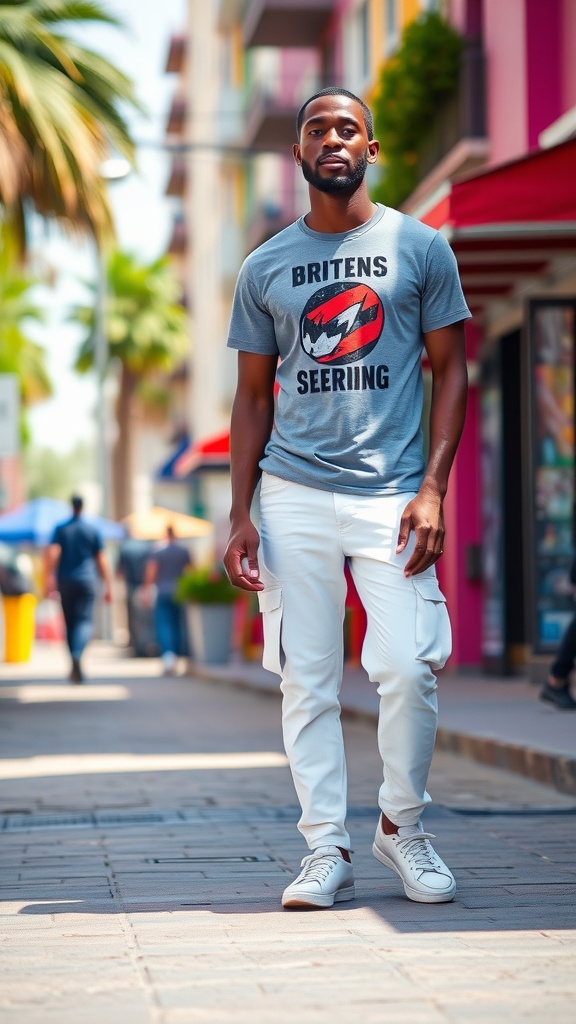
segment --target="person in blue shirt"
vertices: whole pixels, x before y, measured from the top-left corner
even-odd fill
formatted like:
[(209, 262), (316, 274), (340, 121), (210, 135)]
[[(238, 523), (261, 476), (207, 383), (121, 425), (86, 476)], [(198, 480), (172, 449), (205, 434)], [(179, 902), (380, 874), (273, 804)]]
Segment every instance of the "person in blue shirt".
[(183, 606), (173, 597), (177, 582), (184, 571), (191, 563), (190, 551), (184, 545), (177, 542), (173, 527), (167, 526), (165, 542), (154, 551), (146, 566), (144, 584), (147, 602), (151, 603), (152, 588), (156, 585), (156, 595), (155, 613), (157, 638), (160, 648), (164, 675), (176, 675), (178, 656), (187, 655), (187, 634)]
[(83, 499), (74, 495), (71, 500), (73, 514), (71, 519), (56, 527), (46, 554), (46, 594), (59, 591), (66, 628), (66, 638), (72, 661), (70, 678), (73, 683), (83, 682), (81, 659), (84, 650), (92, 635), (93, 623), (93, 612), (98, 576), (102, 579), (104, 586), (104, 601), (111, 601), (111, 578), (100, 532), (82, 517)]

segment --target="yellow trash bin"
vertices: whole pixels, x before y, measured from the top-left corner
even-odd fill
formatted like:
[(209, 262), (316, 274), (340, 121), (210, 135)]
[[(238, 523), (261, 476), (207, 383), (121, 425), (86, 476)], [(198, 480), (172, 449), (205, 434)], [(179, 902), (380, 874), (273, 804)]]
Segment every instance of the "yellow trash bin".
[(29, 660), (31, 653), (34, 636), (36, 597), (31, 593), (18, 596), (2, 595), (2, 601), (4, 620), (4, 662), (24, 662)]

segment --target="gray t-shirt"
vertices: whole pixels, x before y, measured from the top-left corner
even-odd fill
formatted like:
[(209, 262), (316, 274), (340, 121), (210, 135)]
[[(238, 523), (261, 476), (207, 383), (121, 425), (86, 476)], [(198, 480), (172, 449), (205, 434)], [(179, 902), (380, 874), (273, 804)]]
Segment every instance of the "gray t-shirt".
[(150, 558), (157, 563), (156, 585), (158, 594), (164, 596), (172, 596), (177, 582), (185, 568), (191, 561), (190, 554), (186, 547), (174, 542), (168, 542), (157, 549)]
[(455, 257), (443, 235), (409, 216), (379, 205), (372, 218), (356, 229), (340, 233), (313, 232), (301, 218), (251, 253), (241, 268), (234, 299), (228, 345), (241, 351), (278, 356), (277, 382), (279, 387), (273, 430), (260, 465), (267, 472), (300, 484), (343, 493), (395, 493), (419, 489), (424, 469), (421, 423), (423, 392), (421, 364), (424, 333), (471, 317), (461, 289)]

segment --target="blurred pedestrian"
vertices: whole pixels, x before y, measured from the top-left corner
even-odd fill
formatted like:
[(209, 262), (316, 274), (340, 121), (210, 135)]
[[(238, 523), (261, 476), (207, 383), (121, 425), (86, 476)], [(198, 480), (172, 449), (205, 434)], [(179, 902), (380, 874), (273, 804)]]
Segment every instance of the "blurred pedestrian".
[(129, 643), (135, 656), (139, 657), (154, 653), (155, 643), (153, 613), (150, 607), (144, 607), (139, 599), (139, 593), (144, 584), (146, 566), (152, 552), (152, 545), (150, 541), (135, 538), (128, 535), (120, 548), (116, 571), (117, 575), (123, 579), (126, 587), (126, 607), (129, 638)]
[(59, 590), (66, 630), (66, 638), (72, 661), (70, 680), (75, 683), (81, 683), (84, 677), (81, 661), (84, 650), (92, 635), (94, 602), (96, 596), (98, 575), (102, 579), (104, 587), (103, 598), (105, 602), (111, 602), (111, 578), (108, 563), (104, 552), (102, 538), (98, 530), (82, 518), (83, 500), (80, 496), (72, 496), (71, 501), (73, 515), (70, 520), (56, 527), (46, 554), (45, 566), (46, 570), (45, 589), (46, 597)]
[[(346, 829), (346, 768), (338, 696), (342, 675), (346, 556), (368, 620), (362, 660), (380, 695), (379, 744), (384, 769), (373, 854), (401, 876), (408, 899), (426, 903), (449, 902), (457, 889), (452, 874), (435, 851), (419, 819), (431, 798), (426, 790), (437, 725), (436, 675), (451, 652), (450, 623), (434, 569), (444, 545), (443, 499), (466, 412), (466, 364), (463, 321), (469, 317), (452, 251), (440, 233), (410, 217), (370, 201), (365, 175), (367, 165), (376, 163), (379, 145), (373, 138), (372, 114), (360, 98), (333, 86), (312, 96), (299, 111), (294, 157), (309, 184), (310, 212), (250, 254), (241, 269), (234, 301), (228, 345), (238, 350), (238, 380), (231, 425), (232, 487), (231, 536), (224, 561), (232, 583), (259, 594), (264, 622), (264, 665), (282, 677), (284, 741), (302, 810), (299, 827), (310, 848), (299, 875), (283, 892), (283, 905), (324, 907), (355, 897), (349, 835)], [(428, 460), (424, 459), (421, 423), (423, 400), (421, 356), (426, 350), (433, 379)], [(261, 471), (260, 533), (250, 519), (250, 508)]]
[[(553, 704), (561, 710), (576, 710), (576, 702), (570, 693), (570, 676), (574, 669), (576, 657), (576, 613), (568, 626), (563, 636), (555, 659), (551, 666), (550, 672), (539, 694), (540, 700)], [(576, 593), (576, 556), (572, 562), (570, 570), (570, 581)]]
[(155, 618), (156, 622), (156, 631), (165, 675), (174, 675), (176, 671), (178, 657), (188, 654), (187, 633), (183, 605), (174, 598), (176, 583), (184, 571), (191, 563), (190, 553), (187, 547), (177, 542), (173, 528), (168, 525), (165, 543), (154, 551), (146, 565), (144, 587), (148, 594), (148, 602), (152, 603), (152, 587), (156, 588)]

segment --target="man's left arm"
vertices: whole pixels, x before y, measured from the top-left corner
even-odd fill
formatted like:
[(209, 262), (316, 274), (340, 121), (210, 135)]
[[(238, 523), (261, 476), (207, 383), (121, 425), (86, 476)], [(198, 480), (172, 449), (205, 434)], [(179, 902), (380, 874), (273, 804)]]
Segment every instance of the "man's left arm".
[(110, 568), (104, 551), (102, 548), (95, 552), (94, 558), (99, 574), (104, 584), (103, 599), (106, 603), (110, 603), (112, 599), (112, 582)]
[(54, 540), (46, 547), (44, 558), (44, 597), (50, 597), (57, 591), (56, 570), (61, 551), (60, 545)]
[(443, 552), (445, 531), (443, 513), (443, 501), (447, 489), (449, 475), (464, 425), (466, 408), (467, 376), (464, 329), (464, 320), (423, 334), (432, 374), (432, 395), (430, 417), (430, 437), (429, 456), (424, 478), (418, 494), (406, 507), (402, 517), (398, 539), (397, 553), (406, 547), (411, 531), (416, 534), (416, 546), (404, 569), (405, 576), (414, 576), (424, 571), (436, 562)]

